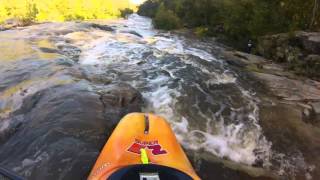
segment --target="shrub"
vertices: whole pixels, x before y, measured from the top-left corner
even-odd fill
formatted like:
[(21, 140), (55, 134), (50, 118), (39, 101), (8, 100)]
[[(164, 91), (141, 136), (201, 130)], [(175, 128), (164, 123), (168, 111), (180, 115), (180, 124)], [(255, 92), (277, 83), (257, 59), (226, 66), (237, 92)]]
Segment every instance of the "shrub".
[(176, 29), (180, 27), (181, 27), (180, 22), (180, 20), (173, 11), (165, 9), (163, 6), (160, 6), (158, 10), (154, 19), (153, 18), (153, 23), (155, 27), (155, 28), (159, 29), (170, 30)]
[(65, 21), (72, 21), (82, 20), (86, 19), (82, 16), (77, 14), (74, 15), (68, 14), (69, 15), (65, 15), (64, 18)]
[(129, 18), (127, 17), (135, 12), (133, 10), (129, 8), (124, 8), (126, 9), (121, 9), (120, 12), (120, 16), (123, 18)]
[(209, 29), (206, 27), (198, 27), (194, 29), (194, 33), (199, 37), (202, 37), (207, 36)]
[(153, 18), (155, 17), (158, 9), (160, 5), (159, 0), (148, 0), (145, 2), (141, 5), (140, 5), (137, 13), (142, 16), (145, 16)]

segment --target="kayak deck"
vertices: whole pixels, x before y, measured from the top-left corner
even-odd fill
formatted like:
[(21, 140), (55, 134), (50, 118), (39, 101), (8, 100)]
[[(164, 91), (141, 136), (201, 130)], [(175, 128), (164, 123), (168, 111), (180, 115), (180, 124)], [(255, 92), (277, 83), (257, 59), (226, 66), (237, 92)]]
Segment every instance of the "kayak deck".
[[(120, 121), (104, 147), (93, 168), (88, 179), (93, 180), (107, 179), (114, 173), (122, 169), (131, 165), (136, 165), (149, 164), (163, 166), (178, 170), (188, 175), (193, 179), (200, 179), (196, 174), (192, 166), (176, 138), (169, 124), (161, 117), (151, 114), (137, 113), (133, 113), (127, 115)], [(147, 162), (143, 162), (142, 156), (146, 156)]]

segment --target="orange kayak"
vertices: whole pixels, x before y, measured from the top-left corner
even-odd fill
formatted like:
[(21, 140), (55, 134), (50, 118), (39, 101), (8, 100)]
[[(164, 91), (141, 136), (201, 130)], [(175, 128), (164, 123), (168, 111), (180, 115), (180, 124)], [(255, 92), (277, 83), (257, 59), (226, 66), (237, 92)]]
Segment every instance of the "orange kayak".
[(127, 115), (120, 121), (104, 147), (95, 164), (88, 178), (90, 180), (99, 180), (140, 179), (146, 180), (151, 179), (178, 179), (192, 179), (197, 180), (201, 179), (197, 175), (183, 150), (177, 140), (170, 126), (165, 119), (155, 115), (140, 113), (133, 113)]

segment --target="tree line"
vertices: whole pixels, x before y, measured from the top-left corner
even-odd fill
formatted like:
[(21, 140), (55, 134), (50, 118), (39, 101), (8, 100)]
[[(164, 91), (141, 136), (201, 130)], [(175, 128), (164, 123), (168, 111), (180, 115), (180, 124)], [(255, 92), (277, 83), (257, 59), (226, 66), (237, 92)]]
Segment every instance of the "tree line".
[(320, 17), (319, 0), (148, 0), (139, 7), (138, 14), (152, 18), (156, 28), (165, 29), (174, 29), (183, 27), (194, 28), (199, 35), (215, 36), (219, 35), (223, 40), (231, 42), (237, 46), (237, 43), (242, 43), (251, 39), (255, 39), (260, 36), (268, 34), (272, 34), (284, 32), (292, 32), (298, 30), (319, 30), (320, 26)]
[(129, 0), (64, 0), (0, 0), (0, 23), (6, 20), (11, 18), (15, 18), (25, 22), (32, 21), (64, 21), (75, 20), (98, 19), (106, 19), (123, 15), (119, 10), (120, 9), (130, 8), (134, 9), (135, 5), (131, 4)]

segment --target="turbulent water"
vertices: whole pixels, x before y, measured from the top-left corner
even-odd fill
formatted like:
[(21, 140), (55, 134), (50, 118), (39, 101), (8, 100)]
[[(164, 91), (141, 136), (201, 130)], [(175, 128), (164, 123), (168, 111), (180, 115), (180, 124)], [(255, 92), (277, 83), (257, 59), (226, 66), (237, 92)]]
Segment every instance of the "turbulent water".
[[(270, 146), (263, 137), (258, 122), (258, 116), (259, 110), (257, 106), (258, 101), (251, 90), (244, 87), (238, 79), (238, 75), (227, 67), (222, 60), (217, 59), (211, 52), (210, 45), (200, 42), (195, 42), (167, 33), (156, 32), (152, 28), (150, 20), (135, 16), (118, 25), (117, 32), (113, 33), (104, 32), (101, 37), (89, 43), (81, 44), (81, 48), (84, 52), (80, 57), (80, 64), (90, 67), (92, 72), (101, 74), (112, 71), (116, 80), (130, 84), (141, 92), (147, 101), (147, 105), (144, 109), (145, 112), (153, 112), (167, 118), (171, 123), (180, 141), (185, 147), (196, 151), (202, 149), (219, 157), (246, 164), (252, 165), (260, 158), (267, 160)], [(136, 31), (141, 37), (127, 32)], [(91, 32), (98, 34), (102, 32)]]
[[(3, 147), (18, 147), (20, 142), (11, 142), (10, 146), (5, 143), (16, 136), (13, 135), (25, 120), (21, 115), (11, 116), (16, 112), (23, 109), (26, 98), (34, 95), (46, 89), (54, 88), (76, 83), (85, 91), (102, 90), (107, 82), (126, 83), (138, 90), (142, 95), (145, 102), (142, 112), (152, 112), (166, 118), (172, 126), (180, 142), (187, 151), (203, 158), (210, 156), (230, 161), (243, 166), (255, 166), (270, 170), (272, 157), (271, 142), (266, 141), (259, 123), (259, 99), (245, 76), (230, 68), (218, 55), (219, 46), (214, 46), (210, 43), (169, 33), (153, 30), (151, 20), (133, 14), (128, 20), (107, 22), (115, 31), (98, 28), (93, 28), (87, 23), (48, 23), (0, 33), (0, 41), (5, 42), (0, 44), (1, 64), (0, 73), (3, 80), (0, 84), (0, 133)], [(3, 164), (7, 165), (13, 170), (27, 177), (31, 176), (33, 169), (33, 165), (49, 158), (50, 154), (39, 151), (30, 158), (22, 158), (20, 163), (9, 163), (7, 159)], [(81, 78), (81, 74), (97, 79), (88, 84), (86, 79)], [(46, 103), (51, 103), (50, 99), (42, 103), (45, 109)], [(52, 96), (59, 97), (58, 93), (52, 92)], [(44, 131), (50, 131), (49, 126), (45, 126)], [(75, 69), (80, 69), (82, 73), (74, 72)], [(10, 150), (6, 149), (4, 154), (8, 155)], [(48, 108), (41, 111), (51, 111)], [(34, 134), (38, 137), (42, 134)], [(68, 162), (68, 158), (63, 161)]]

